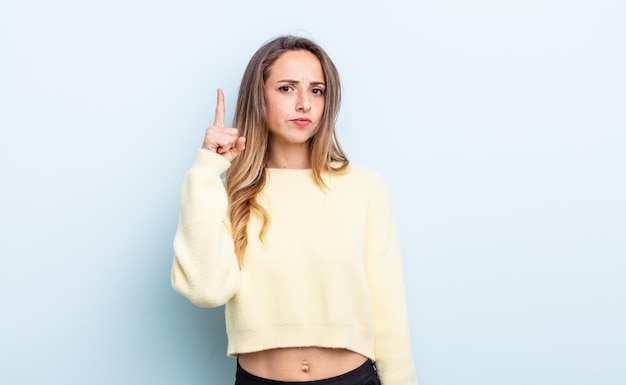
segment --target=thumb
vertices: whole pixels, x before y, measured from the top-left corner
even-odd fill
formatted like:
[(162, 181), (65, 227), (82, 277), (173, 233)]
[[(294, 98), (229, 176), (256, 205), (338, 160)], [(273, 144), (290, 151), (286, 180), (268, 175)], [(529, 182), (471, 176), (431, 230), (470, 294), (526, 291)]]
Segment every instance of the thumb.
[(229, 162), (232, 162), (245, 148), (245, 137), (239, 137), (231, 148), (226, 152), (222, 154)]
[(234, 156), (236, 156), (240, 154), (245, 148), (245, 144), (246, 138), (244, 137), (239, 137), (236, 141), (232, 149), (230, 150), (232, 151)]

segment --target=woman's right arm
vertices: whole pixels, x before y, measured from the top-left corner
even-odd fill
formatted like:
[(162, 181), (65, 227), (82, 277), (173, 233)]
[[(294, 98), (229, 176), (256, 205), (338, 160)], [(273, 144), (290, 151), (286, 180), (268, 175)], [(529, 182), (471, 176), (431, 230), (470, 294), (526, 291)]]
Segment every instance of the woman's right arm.
[(234, 251), (233, 241), (226, 226), (226, 219), (228, 200), (220, 175), (224, 171), (229, 167), (230, 163), (220, 155), (200, 149), (193, 165), (186, 175), (181, 192), (181, 209), (178, 227), (174, 239), (174, 260), (171, 279), (174, 289), (200, 307), (214, 307), (223, 305), (235, 294), (239, 286), (239, 267)]
[(245, 139), (238, 136), (238, 131), (233, 128), (224, 128), (224, 99), (222, 91), (218, 89), (218, 99), (214, 125), (207, 128), (203, 146), (198, 152), (194, 163), (185, 178), (181, 195), (181, 209), (178, 227), (174, 239), (174, 259), (171, 278), (173, 288), (199, 307), (214, 307), (223, 305), (238, 291), (240, 279), (240, 272), (232, 238), (227, 223), (227, 214), (228, 200), (221, 176), (230, 166), (231, 162), (245, 147)]

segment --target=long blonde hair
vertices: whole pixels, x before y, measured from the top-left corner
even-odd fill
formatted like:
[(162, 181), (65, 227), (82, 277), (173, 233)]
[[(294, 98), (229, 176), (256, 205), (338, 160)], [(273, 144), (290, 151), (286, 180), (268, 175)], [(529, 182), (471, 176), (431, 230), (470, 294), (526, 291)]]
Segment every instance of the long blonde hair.
[(264, 95), (264, 85), (274, 62), (286, 51), (303, 50), (309, 51), (317, 57), (322, 67), (326, 84), (324, 109), (318, 130), (309, 141), (311, 162), (314, 179), (320, 188), (325, 188), (322, 173), (335, 174), (345, 172), (349, 164), (348, 160), (336, 139), (335, 124), (340, 105), (341, 93), (339, 74), (334, 64), (324, 50), (314, 42), (306, 38), (291, 36), (284, 36), (272, 40), (263, 45), (252, 57), (244, 73), (241, 83), (234, 115), (233, 124), (246, 139), (246, 149), (234, 159), (226, 176), (226, 187), (229, 199), (229, 215), (234, 245), (240, 268), (243, 267), (244, 254), (248, 243), (247, 227), (252, 209), (262, 215), (263, 223), (259, 236), (262, 241), (270, 223), (268, 212), (256, 201), (256, 196), (264, 187), (266, 180), (265, 168), (267, 164), (269, 148), (269, 131), (267, 127), (266, 110)]

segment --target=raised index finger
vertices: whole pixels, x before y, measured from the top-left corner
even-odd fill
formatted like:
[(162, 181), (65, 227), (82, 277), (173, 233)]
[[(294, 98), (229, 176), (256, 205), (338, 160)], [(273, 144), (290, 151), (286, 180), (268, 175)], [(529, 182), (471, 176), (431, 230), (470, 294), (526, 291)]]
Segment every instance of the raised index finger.
[(215, 113), (214, 126), (224, 127), (225, 106), (224, 103), (224, 95), (222, 89), (218, 88), (217, 93), (217, 103)]

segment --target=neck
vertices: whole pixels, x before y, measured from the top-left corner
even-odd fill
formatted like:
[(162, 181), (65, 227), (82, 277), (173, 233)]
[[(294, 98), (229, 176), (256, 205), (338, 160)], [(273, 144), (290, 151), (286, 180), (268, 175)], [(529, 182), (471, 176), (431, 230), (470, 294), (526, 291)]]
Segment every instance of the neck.
[(304, 143), (302, 144), (297, 144), (286, 146), (274, 146), (270, 145), (267, 167), (272, 168), (295, 169), (307, 169), (311, 168), (311, 164), (309, 152), (309, 143)]

